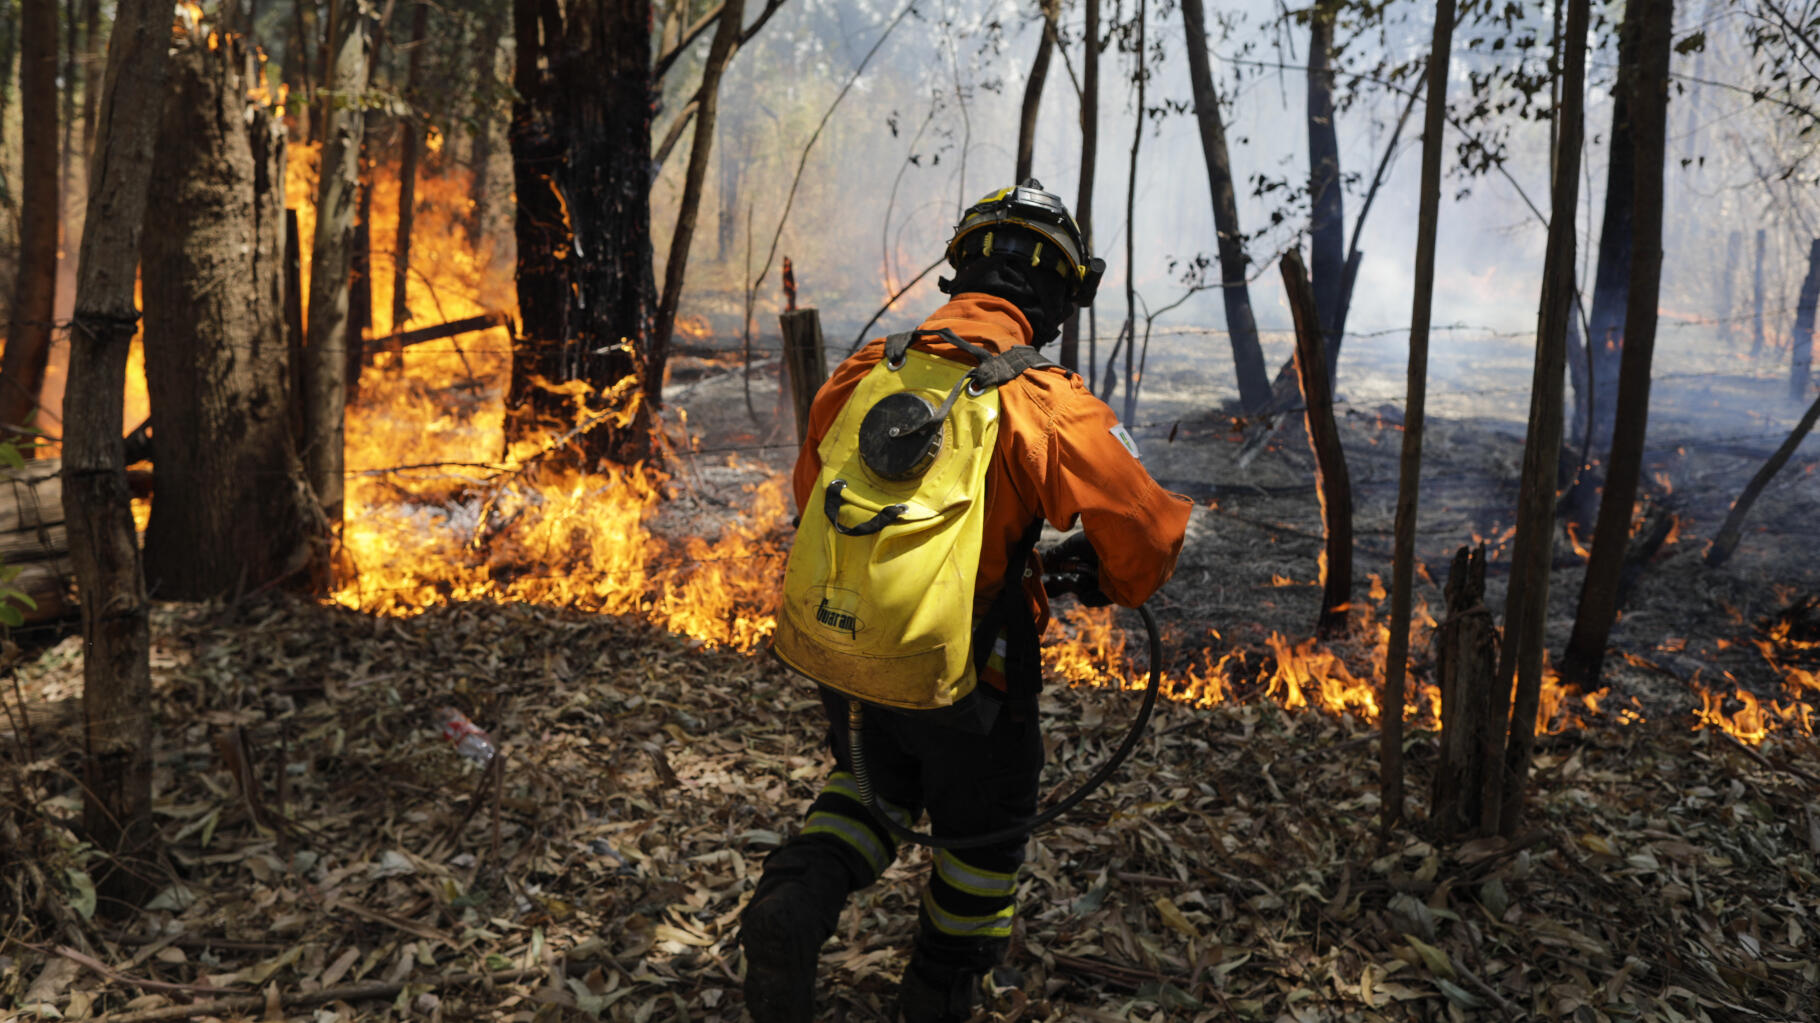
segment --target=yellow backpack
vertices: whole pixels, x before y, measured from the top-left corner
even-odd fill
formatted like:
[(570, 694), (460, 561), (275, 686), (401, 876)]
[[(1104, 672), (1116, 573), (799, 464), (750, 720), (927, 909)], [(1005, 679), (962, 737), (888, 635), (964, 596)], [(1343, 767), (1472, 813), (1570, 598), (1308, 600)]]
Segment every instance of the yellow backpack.
[[(884, 358), (861, 380), (818, 447), (822, 466), (788, 559), (774, 650), (785, 663), (813, 680), (861, 700), (902, 709), (929, 710), (950, 707), (976, 687), (974, 647), (974, 591), (982, 539), (985, 476), (994, 451), (1000, 416), (997, 388), (1030, 368), (1052, 364), (1026, 345), (997, 356), (945, 329), (892, 335), (886, 341)], [(913, 347), (922, 336), (939, 337), (980, 360), (972, 367)]]

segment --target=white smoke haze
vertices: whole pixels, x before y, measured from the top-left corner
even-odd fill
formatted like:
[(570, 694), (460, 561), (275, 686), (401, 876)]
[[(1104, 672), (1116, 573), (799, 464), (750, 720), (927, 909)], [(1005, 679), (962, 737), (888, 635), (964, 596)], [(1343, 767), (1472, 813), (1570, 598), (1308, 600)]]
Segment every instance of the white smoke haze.
[[(1795, 299), (1820, 207), (1814, 200), (1813, 141), (1799, 138), (1797, 114), (1749, 95), (1758, 77), (1743, 37), (1746, 13), (1736, 5), (1697, 0), (1678, 5), (1676, 40), (1704, 30), (1705, 49), (1675, 55), (1669, 126), (1662, 316), (1655, 360), (1657, 437), (1676, 423), (1719, 437), (1783, 433), (1800, 411), (1782, 401)], [(842, 352), (887, 295), (940, 255), (962, 204), (1011, 181), (1021, 94), (1041, 28), (1030, 4), (921, 2), (884, 44), (830, 119), (808, 160), (777, 254), (793, 257), (805, 304), (820, 307), (832, 359)], [(901, 7), (889, 2), (791, 2), (735, 60), (723, 83), (718, 155), (708, 182), (683, 311), (707, 316), (716, 334), (735, 332), (750, 207), (754, 272), (763, 262), (803, 146), (837, 92)], [(1430, 380), (1432, 413), (1522, 422), (1526, 415), (1543, 250), (1549, 186), (1547, 123), (1517, 120), (1512, 110), (1493, 123), (1507, 125), (1504, 171), (1465, 176), (1450, 128), (1438, 239)], [(1099, 155), (1094, 201), (1094, 251), (1109, 263), (1095, 313), (1102, 362), (1123, 319), (1125, 275), (1134, 273), (1143, 313), (1182, 297), (1178, 267), (1216, 247), (1207, 178), (1190, 99), (1181, 15), (1173, 3), (1151, 2), (1148, 34), (1153, 63), (1146, 105), (1171, 109), (1146, 125), (1137, 169), (1134, 266), (1125, 261), (1125, 200), (1135, 115), (1131, 57), (1116, 39), (1101, 56)], [(1306, 187), (1305, 27), (1278, 24), (1279, 5), (1251, 0), (1209, 13), (1231, 26), (1210, 42), (1245, 231), (1265, 229), (1283, 195), (1253, 196), (1254, 174)], [(1340, 397), (1357, 409), (1402, 401), (1415, 241), (1422, 108), (1418, 101), (1365, 226), (1339, 381)], [(1220, 295), (1208, 289), (1158, 320), (1150, 342), (1149, 384), (1136, 426), (1158, 428), (1236, 397)], [(1080, 134), (1073, 75), (1081, 73), (1081, 9), (1077, 3), (1062, 12), (1067, 61), (1053, 60), (1042, 101), (1033, 174), (1073, 207), (1078, 185)], [(1587, 300), (1603, 208), (1618, 8), (1611, 8), (1590, 58), (1578, 252)], [(1348, 236), (1406, 93), (1365, 82), (1338, 120)], [(1290, 321), (1273, 257), (1304, 239), (1305, 208), (1249, 242), (1251, 296), (1273, 370), (1288, 354)], [(1457, 117), (1471, 106), (1469, 75), (1513, 64), (1515, 48), (1492, 49), (1498, 31), (1461, 26), (1450, 68), (1449, 102)], [(1369, 71), (1382, 53), (1397, 62), (1426, 55), (1430, 26), (1426, 10), (1386, 30), (1388, 54), (1375, 31), (1351, 41), (1345, 67)], [(910, 327), (943, 299), (934, 285), (944, 266), (910, 290), (867, 336)], [(1750, 361), (1752, 248), (1757, 227), (1766, 229), (1764, 352)], [(686, 140), (671, 157), (654, 199), (660, 264), (687, 155)], [(753, 326), (761, 347), (776, 348), (777, 264), (759, 291)], [(1522, 26), (1539, 40), (1526, 59), (1538, 70), (1547, 58), (1552, 5), (1528, 4)], [(741, 166), (738, 208), (724, 210), (719, 180), (730, 159)], [(730, 215), (738, 226), (728, 260), (718, 259), (715, 224)], [(681, 107), (692, 69), (678, 68), (670, 107)], [(1728, 239), (1737, 234), (1736, 261), (1727, 267)]]

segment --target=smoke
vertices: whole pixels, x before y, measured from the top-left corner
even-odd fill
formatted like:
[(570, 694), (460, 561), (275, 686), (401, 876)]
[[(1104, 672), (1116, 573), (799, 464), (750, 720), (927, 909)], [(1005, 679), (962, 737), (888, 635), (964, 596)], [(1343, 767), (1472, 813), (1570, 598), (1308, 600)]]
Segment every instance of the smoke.
[[(778, 252), (793, 257), (805, 304), (819, 306), (832, 352), (841, 353), (888, 294), (939, 256), (962, 204), (1010, 181), (1023, 83), (1041, 28), (1027, 7), (1004, 0), (975, 6), (951, 2), (922, 6), (879, 51), (811, 154)], [(1684, 3), (1680, 21), (1705, 27), (1706, 47), (1676, 56), (1668, 175), (1668, 248), (1657, 359), (1661, 404), (1687, 403), (1690, 423), (1723, 412), (1672, 380), (1714, 372), (1773, 378), (1787, 357), (1748, 363), (1751, 244), (1755, 225), (1767, 226), (1765, 317), (1772, 344), (1785, 341), (1810, 233), (1786, 210), (1816, 206), (1802, 176), (1767, 187), (1756, 180), (1806, 159), (1787, 112), (1750, 99), (1755, 73), (1734, 18), (1711, 19)], [(739, 287), (762, 262), (805, 140), (853, 67), (898, 10), (888, 3), (807, 3), (786, 7), (736, 59), (723, 85), (718, 145), (732, 147), (711, 170), (684, 311), (707, 316), (717, 333), (737, 332)], [(1467, 411), (1520, 423), (1525, 414), (1548, 202), (1549, 125), (1504, 114), (1502, 171), (1468, 176), (1460, 168), (1461, 133), (1450, 128), (1437, 256), (1431, 386), (1438, 414)], [(1215, 250), (1211, 203), (1191, 102), (1179, 11), (1152, 4), (1150, 106), (1136, 175), (1133, 264), (1125, 262), (1125, 200), (1133, 127), (1132, 56), (1115, 43), (1102, 54), (1098, 168), (1094, 201), (1095, 249), (1110, 264), (1096, 315), (1102, 360), (1123, 316), (1124, 277), (1132, 273), (1145, 313), (1182, 297), (1181, 266)], [(1272, 363), (1287, 356), (1290, 321), (1273, 258), (1301, 238), (1307, 213), (1251, 186), (1258, 175), (1304, 186), (1307, 177), (1304, 72), (1306, 29), (1276, 26), (1278, 6), (1257, 0), (1226, 9), (1230, 30), (1211, 45), (1225, 109), (1242, 221), (1251, 239), (1251, 296)], [(1358, 242), (1363, 255), (1349, 320), (1339, 391), (1357, 404), (1401, 400), (1415, 239), (1421, 111), (1418, 103)], [(1152, 374), (1194, 370), (1212, 389), (1199, 400), (1212, 404), (1233, 394), (1220, 297), (1208, 289), (1158, 320), (1150, 351)], [(1079, 76), (1081, 11), (1063, 12), (1067, 59), (1054, 61), (1041, 105), (1034, 174), (1070, 202), (1077, 191), (1080, 134), (1073, 76)], [(1409, 86), (1358, 83), (1356, 102), (1337, 114), (1349, 231)], [(1615, 57), (1607, 24), (1591, 57), (1578, 250), (1588, 286), (1603, 198)], [(1514, 99), (1509, 90), (1474, 96), (1471, 77), (1525, 61), (1538, 74), (1548, 51), (1550, 6), (1534, 3), (1507, 36), (1535, 35), (1533, 49), (1492, 48), (1490, 31), (1461, 31), (1449, 76), (1453, 112)], [(1429, 24), (1415, 19), (1352, 40), (1346, 67), (1360, 68), (1426, 54)], [(938, 268), (881, 318), (871, 335), (913, 325), (943, 300), (933, 287)], [(667, 166), (654, 204), (661, 247), (687, 156), (684, 145)], [(1773, 432), (1793, 419), (1781, 408), (1730, 415), (1713, 429)], [(758, 294), (757, 335), (775, 338), (776, 269)], [(717, 218), (734, 217), (737, 242), (723, 261), (712, 241)], [(718, 179), (736, 163), (740, 188), (723, 196)], [(1729, 233), (1744, 234), (1739, 261), (1725, 265)], [(1686, 78), (1735, 83), (1745, 91), (1687, 83)], [(749, 215), (754, 266), (742, 267)]]

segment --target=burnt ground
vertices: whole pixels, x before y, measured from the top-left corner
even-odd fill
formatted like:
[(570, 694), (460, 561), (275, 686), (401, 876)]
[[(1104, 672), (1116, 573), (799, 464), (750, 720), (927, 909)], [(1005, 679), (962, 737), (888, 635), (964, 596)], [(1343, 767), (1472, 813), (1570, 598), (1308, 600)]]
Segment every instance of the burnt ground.
[[(811, 693), (765, 658), (712, 649), (637, 621), (529, 605), (460, 604), (397, 620), (269, 597), (233, 605), (161, 605), (153, 623), (161, 893), (144, 912), (109, 919), (84, 879), (101, 858), (75, 837), (81, 734), (65, 714), (81, 685), (79, 638), (11, 663), (28, 725), (8, 724), (0, 799), (0, 1006), (44, 1018), (743, 1020), (735, 923), (766, 852), (793, 830), (826, 769)], [(1729, 568), (1709, 574), (1697, 554), (1750, 458), (1717, 451), (1686, 456), (1670, 480), (1690, 522), (1646, 574), (1615, 640), (1664, 666), (1614, 665), (1613, 688), (1647, 710), (1639, 723), (1603, 719), (1541, 739), (1521, 836), (1435, 847), (1419, 825), (1432, 766), (1432, 733), (1418, 726), (1409, 740), (1413, 824), (1378, 838), (1374, 728), (1350, 715), (1284, 711), (1261, 697), (1206, 708), (1165, 701), (1137, 757), (1065, 822), (1033, 839), (1012, 962), (1022, 979), (996, 993), (990, 1020), (1807, 1019), (1820, 996), (1814, 941), (1820, 909), (1820, 748), (1786, 731), (1753, 748), (1691, 725), (1685, 672), (1778, 691), (1751, 639), (1758, 618), (1816, 587), (1806, 525), (1816, 504), (1810, 454), (1763, 498), (1760, 523)], [(1211, 628), (1262, 668), (1268, 632), (1304, 637), (1314, 617), (1318, 524), (1300, 440), (1292, 435), (1240, 472), (1229, 419), (1188, 411), (1139, 419), (1139, 437), (1157, 476), (1185, 489), (1209, 488), (1176, 579), (1159, 599), (1177, 665), (1200, 661)], [(744, 513), (742, 486), (788, 461), (792, 447), (773, 423), (748, 424), (738, 381), (716, 361), (678, 365), (674, 392), (703, 438), (701, 453), (676, 459), (678, 495), (657, 531), (699, 534)], [(909, 944), (926, 856), (914, 850), (851, 904), (821, 962), (823, 1018), (883, 1020)], [(1438, 566), (1462, 538), (1502, 533), (1521, 443), (1515, 431), (1460, 420), (1433, 424), (1423, 560)], [(1134, 702), (1115, 688), (1054, 685), (1043, 700), (1053, 797), (1119, 742)], [(1397, 431), (1362, 412), (1345, 425), (1359, 491), (1360, 573), (1385, 572)], [(464, 764), (434, 732), (433, 709), (460, 704), (498, 738), (506, 755), (491, 775)], [(1558, 570), (1554, 623), (1565, 635), (1579, 570)], [(1337, 645), (1362, 673), (1369, 643)]]

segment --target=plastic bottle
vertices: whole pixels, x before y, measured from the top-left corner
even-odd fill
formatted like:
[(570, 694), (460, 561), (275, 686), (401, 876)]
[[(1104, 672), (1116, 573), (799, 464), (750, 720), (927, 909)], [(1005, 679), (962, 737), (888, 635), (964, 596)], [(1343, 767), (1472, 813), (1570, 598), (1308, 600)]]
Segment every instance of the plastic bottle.
[(455, 746), (456, 752), (478, 766), (485, 767), (495, 755), (496, 748), (490, 737), (458, 710), (451, 707), (442, 707), (437, 710), (437, 721), (443, 737)]

